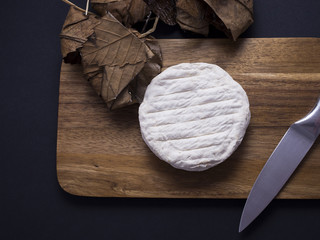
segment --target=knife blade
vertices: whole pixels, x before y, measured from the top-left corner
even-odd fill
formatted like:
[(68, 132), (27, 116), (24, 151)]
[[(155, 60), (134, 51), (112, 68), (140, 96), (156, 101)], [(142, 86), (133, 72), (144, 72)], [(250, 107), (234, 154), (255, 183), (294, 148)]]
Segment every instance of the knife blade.
[(254, 184), (250, 192), (244, 207), (241, 218), (239, 228), (239, 232), (243, 231), (267, 206), (276, 196), (285, 184), (302, 160), (313, 144), (320, 133), (320, 97), (319, 97), (315, 106), (312, 111), (303, 118), (291, 125), (273, 152), (261, 171)]

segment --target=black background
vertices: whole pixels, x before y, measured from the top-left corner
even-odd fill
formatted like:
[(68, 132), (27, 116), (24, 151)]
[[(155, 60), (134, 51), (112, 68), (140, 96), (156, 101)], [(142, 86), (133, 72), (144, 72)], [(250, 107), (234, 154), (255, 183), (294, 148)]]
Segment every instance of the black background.
[[(0, 128), (0, 239), (178, 239), (320, 239), (320, 200), (274, 200), (252, 225), (242, 233), (238, 234), (238, 225), (245, 200), (185, 199), (137, 199), (76, 197), (64, 192), (58, 185), (56, 174), (56, 149), (59, 76), (61, 61), (59, 34), (68, 10), (68, 6), (58, 0), (31, 0), (25, 1), (11, 0), (1, 2), (0, 11)], [(255, 22), (242, 37), (320, 37), (320, 0), (281, 0), (254, 0)], [(168, 27), (161, 23), (154, 36), (164, 38), (192, 37), (194, 35), (184, 33), (176, 27)], [(86, 0), (73, 1), (83, 8)], [(213, 32), (210, 37), (222, 37), (221, 33)]]

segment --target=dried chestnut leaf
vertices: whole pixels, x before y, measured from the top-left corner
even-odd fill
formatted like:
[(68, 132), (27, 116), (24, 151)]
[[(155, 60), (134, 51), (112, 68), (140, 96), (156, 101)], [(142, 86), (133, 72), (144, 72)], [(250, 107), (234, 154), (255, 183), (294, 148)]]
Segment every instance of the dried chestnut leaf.
[(205, 19), (206, 12), (208, 8), (207, 4), (205, 3), (201, 0), (177, 0), (176, 2), (177, 16), (176, 18), (177, 22), (182, 29), (190, 31), (201, 34), (207, 36), (209, 32), (209, 22)]
[(153, 53), (154, 55), (145, 65), (144, 67), (131, 83), (130, 82), (129, 88), (132, 94), (137, 100), (140, 104), (142, 102), (147, 87), (150, 83), (153, 78), (160, 74), (162, 66), (162, 56), (160, 46), (157, 40), (153, 38), (150, 37), (145, 39), (144, 40), (145, 43)]
[(62, 55), (65, 61), (72, 63), (76, 63), (80, 61), (80, 57), (78, 54), (78, 49), (80, 49), (87, 40), (88, 37), (93, 34), (94, 30), (92, 29), (99, 24), (100, 20), (96, 16), (92, 14), (86, 15), (82, 12), (71, 6), (63, 26), (60, 34), (61, 44), (61, 49)]
[(225, 32), (225, 34), (234, 40), (236, 40), (242, 32), (243, 33), (253, 22), (253, 0), (204, 0), (210, 7), (214, 11), (210, 17), (209, 15), (209, 20), (216, 28), (221, 30)]
[(154, 54), (145, 43), (125, 27), (108, 12), (101, 20), (100, 24), (94, 28), (95, 33), (84, 45), (81, 51), (84, 69), (88, 70), (93, 70), (93, 73), (98, 73), (102, 72), (102, 77), (100, 87), (100, 91), (97, 91), (106, 103), (109, 109), (113, 109), (117, 107), (121, 107), (134, 102), (128, 88), (129, 83), (137, 76), (144, 67), (146, 62), (153, 58)]
[(165, 23), (169, 25), (175, 25), (176, 23), (176, 15), (177, 15), (176, 11), (175, 0), (144, 0), (152, 11)]
[(143, 0), (91, 0), (92, 7), (96, 12), (102, 16), (109, 12), (120, 22), (127, 27), (130, 27), (136, 23), (144, 20), (150, 10), (148, 8), (146, 4)]
[(91, 84), (99, 96), (101, 93), (101, 85), (103, 73), (103, 68), (101, 68), (97, 65), (88, 65), (84, 66), (83, 64), (83, 71), (84, 75), (86, 78)]

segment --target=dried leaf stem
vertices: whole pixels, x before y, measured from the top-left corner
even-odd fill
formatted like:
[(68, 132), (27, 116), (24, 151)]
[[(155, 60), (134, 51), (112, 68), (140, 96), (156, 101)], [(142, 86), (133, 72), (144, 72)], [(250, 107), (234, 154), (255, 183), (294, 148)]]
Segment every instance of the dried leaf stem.
[(152, 13), (152, 12), (151, 10), (147, 16), (147, 18), (143, 27), (141, 31), (142, 33), (146, 31), (145, 30), (151, 17)]
[(88, 12), (90, 0), (87, 0), (85, 12), (85, 15), (88, 15)]
[(79, 7), (73, 3), (68, 0), (62, 0), (62, 1), (71, 6), (72, 6), (78, 10), (83, 12), (87, 15), (88, 14), (94, 14), (94, 13), (87, 11), (86, 10)]
[(142, 34), (141, 34), (139, 38), (141, 38), (145, 37), (150, 34), (153, 33), (156, 29), (158, 23), (159, 17), (157, 16), (153, 25), (153, 27), (146, 32)]

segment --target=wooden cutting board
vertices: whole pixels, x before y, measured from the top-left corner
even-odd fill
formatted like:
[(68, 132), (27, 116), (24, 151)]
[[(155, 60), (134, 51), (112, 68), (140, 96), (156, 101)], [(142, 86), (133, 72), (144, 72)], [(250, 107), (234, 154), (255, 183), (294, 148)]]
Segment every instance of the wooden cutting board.
[[(250, 101), (252, 118), (243, 142), (233, 155), (223, 163), (209, 170), (202, 172), (188, 172), (175, 169), (164, 162), (157, 159), (147, 147), (140, 136), (136, 106), (113, 112), (108, 112), (106, 106), (83, 77), (81, 66), (62, 64), (60, 86), (57, 150), (57, 172), (59, 183), (64, 190), (72, 194), (84, 196), (113, 197), (191, 198), (246, 198), (258, 174), (274, 149), (290, 125), (308, 113), (311, 109), (320, 93), (320, 38), (273, 38), (268, 39), (241, 39), (236, 42), (224, 39), (160, 39), (164, 68), (183, 62), (204, 62), (217, 64), (229, 72), (232, 77), (241, 84), (246, 91)], [(301, 164), (277, 198), (313, 199), (320, 198), (320, 145), (318, 139)]]

